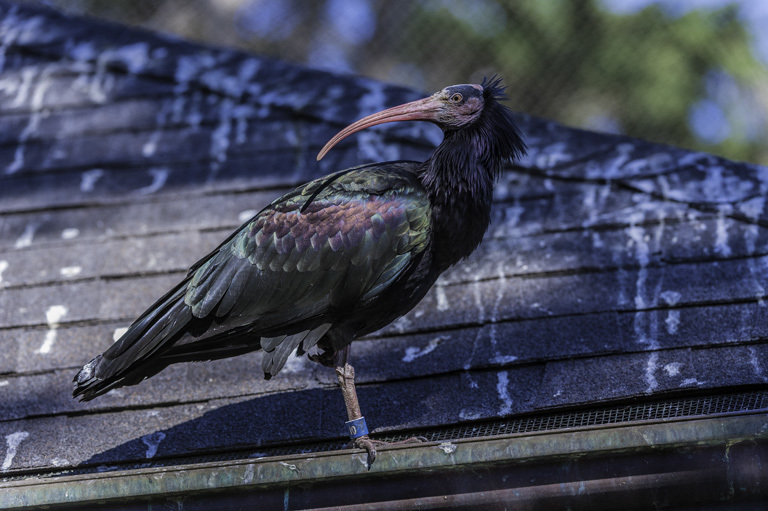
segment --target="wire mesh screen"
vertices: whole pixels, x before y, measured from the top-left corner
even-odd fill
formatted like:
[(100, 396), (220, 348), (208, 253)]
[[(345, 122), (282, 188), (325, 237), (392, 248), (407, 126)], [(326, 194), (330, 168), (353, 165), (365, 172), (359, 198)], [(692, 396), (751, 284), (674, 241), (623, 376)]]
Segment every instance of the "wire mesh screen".
[(91, 15), (217, 45), (225, 45), (318, 68), (359, 74), (432, 92), (453, 83), (479, 82), (485, 75), (499, 74), (505, 78), (514, 109), (579, 127), (624, 134), (688, 148), (717, 153), (733, 159), (768, 164), (768, 32), (768, 3), (761, 0), (696, 0), (685, 2), (664, 0), (344, 0), (49, 0), (44, 3), (71, 13)]
[[(606, 425), (642, 421), (668, 419), (760, 410), (768, 408), (768, 392), (758, 391), (657, 401), (617, 407), (610, 407), (516, 418), (508, 421), (496, 421), (437, 429), (423, 434), (429, 441), (439, 441), (522, 433), (528, 433), (582, 427)], [(406, 435), (401, 435), (390, 440), (397, 440)]]

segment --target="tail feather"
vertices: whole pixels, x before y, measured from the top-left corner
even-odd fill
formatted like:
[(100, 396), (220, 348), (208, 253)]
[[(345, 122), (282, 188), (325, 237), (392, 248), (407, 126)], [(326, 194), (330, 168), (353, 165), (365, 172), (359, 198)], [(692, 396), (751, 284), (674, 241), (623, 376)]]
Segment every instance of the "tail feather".
[[(77, 374), (73, 380), (74, 386), (73, 395), (87, 401), (105, 393), (116, 387), (135, 384), (163, 369), (167, 364), (157, 357), (155, 363), (142, 363), (158, 351), (169, 348), (177, 336), (193, 318), (191, 310), (184, 302), (185, 281), (160, 299), (128, 328), (125, 334), (103, 354), (98, 356), (85, 365)], [(131, 371), (140, 364), (140, 370)]]
[[(278, 373), (294, 350), (301, 354), (316, 345), (331, 327), (330, 323), (318, 323), (321, 313), (327, 305), (322, 299), (300, 307), (273, 310), (264, 316), (244, 314), (251, 302), (242, 292), (251, 284), (255, 274), (240, 270), (234, 265), (218, 268), (200, 267), (207, 272), (223, 272), (225, 282), (210, 288), (205, 296), (190, 295), (188, 289), (196, 275), (189, 276), (144, 312), (111, 347), (85, 365), (74, 378), (73, 396), (88, 401), (118, 387), (134, 385), (159, 372), (169, 365), (176, 362), (213, 360), (264, 349), (263, 370), (268, 378)], [(339, 272), (332, 272), (332, 279), (338, 279)], [(288, 333), (273, 337), (278, 331)], [(268, 300), (261, 294), (259, 300)], [(296, 322), (296, 317), (305, 318)], [(240, 273), (246, 274), (234, 279)]]
[(306, 330), (290, 335), (283, 335), (275, 337), (261, 339), (261, 346), (264, 351), (264, 355), (262, 361), (262, 367), (266, 379), (269, 379), (280, 371), (284, 366), (288, 358), (293, 351), (298, 349), (300, 354), (313, 347), (319, 340), (330, 328), (331, 324), (326, 323), (314, 328), (310, 330)]

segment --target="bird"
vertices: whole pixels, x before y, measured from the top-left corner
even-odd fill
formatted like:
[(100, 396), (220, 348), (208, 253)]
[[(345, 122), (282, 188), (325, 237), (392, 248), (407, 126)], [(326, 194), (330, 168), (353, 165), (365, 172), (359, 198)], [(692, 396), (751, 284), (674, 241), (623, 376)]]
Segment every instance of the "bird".
[(369, 469), (382, 442), (371, 439), (358, 402), (350, 356), (352, 342), (393, 322), (416, 306), (445, 270), (471, 254), (480, 243), (490, 223), (493, 188), (506, 163), (525, 156), (527, 147), (510, 109), (501, 102), (507, 99), (501, 77), (495, 76), (478, 84), (451, 85), (425, 98), (380, 111), (352, 123), (329, 140), (316, 157), (318, 161), (343, 139), (370, 126), (401, 121), (427, 121), (442, 128), (443, 140), (425, 162), (395, 161), (362, 165), (333, 173), (297, 187), (272, 202), (231, 234), (217, 248), (191, 266), (184, 279), (141, 314), (105, 352), (86, 363), (74, 378), (73, 396), (85, 402), (119, 387), (137, 384), (176, 362), (216, 360), (262, 349), (262, 370), (267, 380), (280, 372), (292, 352), (334, 369), (345, 401), (351, 446), (367, 450)]

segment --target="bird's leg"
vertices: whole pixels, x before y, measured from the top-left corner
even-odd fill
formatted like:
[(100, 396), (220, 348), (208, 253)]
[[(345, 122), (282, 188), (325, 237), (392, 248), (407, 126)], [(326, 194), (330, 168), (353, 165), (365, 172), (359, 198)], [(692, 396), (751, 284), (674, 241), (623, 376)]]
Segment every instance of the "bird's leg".
[[(358, 400), (354, 380), (354, 368), (348, 363), (350, 346), (348, 345), (341, 350), (336, 352), (334, 359), (335, 363), (335, 369), (347, 411), (349, 422), (356, 421), (363, 419)], [(352, 444), (357, 447), (365, 449), (368, 455), (367, 465), (369, 469), (375, 460), (376, 454), (376, 449), (374, 444), (369, 437), (366, 430), (364, 435), (353, 438)], [(353, 431), (355, 426), (350, 427)]]
[(423, 437), (414, 437), (398, 442), (388, 442), (371, 439), (368, 434), (358, 401), (354, 380), (354, 368), (348, 363), (350, 347), (348, 344), (343, 350), (337, 351), (334, 357), (335, 363), (335, 369), (347, 411), (349, 422), (360, 421), (365, 429), (365, 434), (354, 437), (359, 423), (350, 425), (350, 434), (353, 446), (367, 450), (367, 464), (369, 471), (376, 457), (376, 446), (391, 445), (428, 441)]

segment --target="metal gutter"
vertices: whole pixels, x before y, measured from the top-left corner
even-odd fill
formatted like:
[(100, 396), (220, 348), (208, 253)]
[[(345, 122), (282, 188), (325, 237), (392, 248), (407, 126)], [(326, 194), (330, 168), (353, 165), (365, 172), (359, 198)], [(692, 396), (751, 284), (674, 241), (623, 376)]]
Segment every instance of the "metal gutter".
[(588, 485), (581, 481), (561, 484), (552, 484), (523, 488), (514, 488), (448, 495), (392, 500), (381, 502), (314, 508), (307, 511), (393, 511), (419, 509), (452, 509), (472, 507), (486, 509), (490, 506), (507, 504), (513, 502), (517, 505), (551, 502), (566, 496), (578, 495), (583, 499), (596, 495), (604, 496), (611, 493), (626, 494), (629, 488), (633, 492), (644, 490), (697, 485), (707, 478), (710, 471), (705, 469), (643, 476), (621, 477), (590, 481)]
[[(17, 509), (36, 506), (82, 507), (89, 504), (109, 504), (179, 498), (194, 500), (195, 496), (211, 498), (224, 490), (247, 496), (260, 491), (284, 492), (287, 509), (290, 488), (309, 487), (333, 483), (369, 485), (385, 478), (422, 478), (430, 474), (452, 474), (496, 467), (561, 465), (578, 460), (591, 459), (609, 462), (617, 457), (682, 452), (690, 459), (693, 452), (716, 448), (713, 466), (672, 467), (659, 473), (617, 474), (613, 477), (577, 479), (513, 488), (498, 488), (481, 491), (463, 491), (454, 495), (427, 495), (414, 501), (397, 504), (391, 499), (368, 505), (364, 509), (404, 509), (418, 505), (428, 510), (432, 505), (443, 508), (473, 506), (472, 502), (502, 501), (588, 494), (607, 494), (613, 491), (705, 483), (709, 480), (730, 477), (731, 494), (737, 494), (740, 488), (768, 487), (768, 470), (753, 471), (736, 457), (728, 458), (738, 445), (755, 452), (759, 463), (768, 463), (768, 411), (754, 413), (617, 424), (613, 425), (459, 440), (437, 444), (399, 446), (382, 450), (371, 470), (367, 470), (363, 451), (344, 451), (143, 469), (43, 478), (32, 478), (0, 484), (0, 509)], [(337, 502), (339, 509), (361, 509), (358, 504)], [(748, 481), (733, 481), (744, 476)]]

